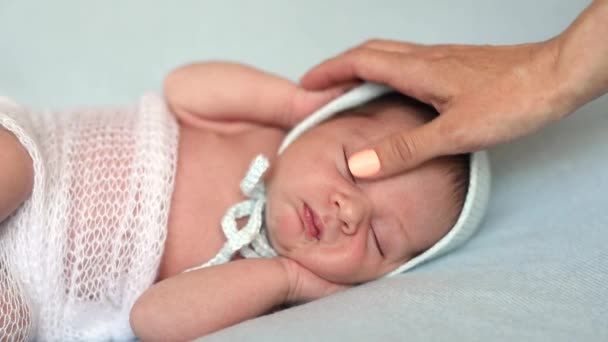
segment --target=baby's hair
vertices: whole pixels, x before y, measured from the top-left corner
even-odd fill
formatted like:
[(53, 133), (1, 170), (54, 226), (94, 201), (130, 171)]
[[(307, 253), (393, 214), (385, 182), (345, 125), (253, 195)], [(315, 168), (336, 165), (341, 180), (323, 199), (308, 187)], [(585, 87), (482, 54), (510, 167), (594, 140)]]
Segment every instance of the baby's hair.
[(467, 193), (469, 183), (470, 165), (470, 154), (459, 154), (456, 155), (441, 157), (442, 160), (445, 164), (446, 173), (450, 179), (452, 186), (450, 193), (453, 201), (453, 208), (450, 219), (451, 225), (454, 225), (462, 210)]

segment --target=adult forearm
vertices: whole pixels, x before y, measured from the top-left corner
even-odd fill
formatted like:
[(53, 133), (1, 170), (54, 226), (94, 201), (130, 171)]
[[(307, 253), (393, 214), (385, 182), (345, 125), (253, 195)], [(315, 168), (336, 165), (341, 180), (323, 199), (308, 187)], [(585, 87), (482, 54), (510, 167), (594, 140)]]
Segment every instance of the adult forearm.
[(568, 113), (588, 102), (608, 92), (608, 0), (596, 0), (583, 12), (579, 16), (561, 35), (556, 38), (559, 42), (560, 47), (557, 57), (557, 65), (559, 72), (563, 74), (565, 88), (564, 95), (570, 99), (563, 110)]

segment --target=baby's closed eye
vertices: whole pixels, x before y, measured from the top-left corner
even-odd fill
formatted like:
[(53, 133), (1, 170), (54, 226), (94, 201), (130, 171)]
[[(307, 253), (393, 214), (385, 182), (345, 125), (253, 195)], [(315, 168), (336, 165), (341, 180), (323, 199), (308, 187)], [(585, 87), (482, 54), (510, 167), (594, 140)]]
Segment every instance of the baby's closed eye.
[[(346, 148), (343, 144), (342, 146), (343, 162), (342, 167), (345, 171), (344, 172), (345, 174), (353, 184), (358, 184), (356, 179), (350, 170), (348, 166), (348, 156), (346, 152)], [(375, 245), (380, 255), (384, 258), (385, 256), (385, 252), (378, 236), (377, 229), (375, 229), (373, 225), (370, 221), (370, 231), (373, 237)]]
[(373, 235), (374, 240), (379, 253), (384, 259), (385, 255), (384, 250), (382, 244), (381, 244), (376, 231), (377, 231), (371, 223), (370, 226), (370, 230)]
[(350, 170), (348, 166), (348, 157), (346, 152), (346, 148), (343, 144), (342, 146), (343, 158), (344, 164), (343, 162), (343, 167), (345, 170), (346, 176), (348, 176), (353, 183), (356, 183), (356, 179)]

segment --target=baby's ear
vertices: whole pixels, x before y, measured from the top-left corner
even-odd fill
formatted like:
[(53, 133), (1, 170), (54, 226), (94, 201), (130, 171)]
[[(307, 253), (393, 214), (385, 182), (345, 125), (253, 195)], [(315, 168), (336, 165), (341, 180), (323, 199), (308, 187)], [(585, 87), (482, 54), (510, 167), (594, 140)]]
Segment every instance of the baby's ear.
[(348, 82), (322, 90), (311, 91), (298, 87), (293, 102), (292, 111), (294, 120), (293, 125), (299, 122), (320, 108), (361, 83), (362, 82)]

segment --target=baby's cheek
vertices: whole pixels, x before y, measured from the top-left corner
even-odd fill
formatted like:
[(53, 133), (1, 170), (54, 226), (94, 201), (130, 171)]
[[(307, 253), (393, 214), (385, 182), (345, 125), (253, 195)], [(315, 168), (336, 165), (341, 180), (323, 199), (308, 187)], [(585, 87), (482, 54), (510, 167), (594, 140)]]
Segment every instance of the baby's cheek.
[(351, 244), (337, 248), (327, 249), (317, 254), (314, 261), (315, 267), (319, 270), (317, 274), (331, 281), (348, 283), (359, 277), (356, 276), (363, 271), (362, 268), (365, 264), (365, 259), (366, 255), (365, 246), (360, 244)]
[(298, 230), (299, 230), (298, 225), (299, 227), (299, 221), (295, 215), (284, 214), (277, 218), (277, 231), (282, 237), (286, 238), (290, 237), (295, 236)]
[(267, 223), (270, 234), (274, 242), (285, 248), (292, 248), (296, 242), (296, 238), (300, 229), (300, 222), (298, 217), (294, 210), (288, 206), (284, 205), (279, 205), (275, 206), (268, 206)]

